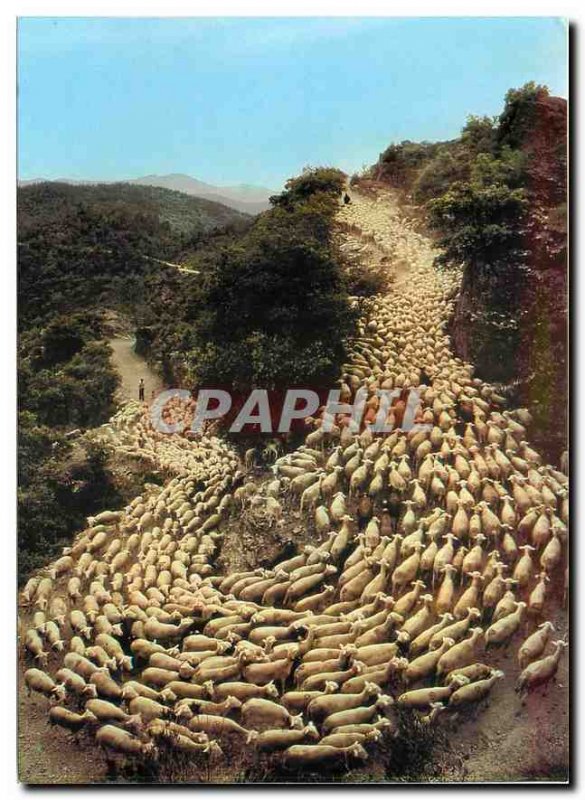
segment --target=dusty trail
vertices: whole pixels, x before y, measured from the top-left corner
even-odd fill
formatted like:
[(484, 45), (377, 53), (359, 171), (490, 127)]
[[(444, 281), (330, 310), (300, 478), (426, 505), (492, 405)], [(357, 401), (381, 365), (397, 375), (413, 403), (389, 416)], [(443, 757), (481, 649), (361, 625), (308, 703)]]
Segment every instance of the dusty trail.
[[(352, 191), (352, 204), (341, 208), (338, 217), (355, 232), (345, 241), (348, 249), (360, 252), (364, 269), (382, 258), (393, 272), (393, 285), (387, 296), (375, 300), (372, 316), (363, 320), (360, 333), (352, 345), (352, 363), (345, 366), (347, 379), (367, 381), (373, 364), (390, 363), (400, 385), (408, 385), (411, 379), (418, 381), (418, 369), (437, 367), (432, 389), (439, 399), (458, 385), (453, 377), (444, 378), (445, 365), (455, 364), (457, 380), (467, 385), (472, 368), (453, 361), (445, 329), (458, 274), (437, 272), (432, 265), (435, 254), (431, 241), (419, 234), (401, 212), (390, 191), (371, 197)], [(483, 658), (490, 666), (503, 668), (507, 676), (495, 686), (487, 707), (460, 713), (449, 722), (450, 749), (441, 761), (450, 765), (448, 771), (434, 778), (476, 781), (562, 779), (568, 759), (567, 728), (567, 658), (545, 694), (537, 692), (522, 705), (513, 689), (518, 672), (515, 644), (506, 651), (493, 650)], [(200, 444), (198, 455), (187, 441), (177, 436), (162, 438), (152, 435), (137, 403), (129, 403), (112, 422), (113, 439), (121, 456), (140, 459), (176, 479), (165, 486), (167, 503), (190, 476), (202, 482), (210, 475), (232, 475), (242, 467), (234, 453), (212, 437)], [(43, 699), (30, 700), (22, 695), (21, 736), (25, 750), (21, 752), (21, 778), (30, 782), (86, 782), (104, 780), (105, 774), (90, 737), (85, 734), (77, 744), (68, 744), (69, 735), (58, 729), (46, 741), (41, 708), (48, 705)], [(255, 500), (257, 509), (268, 508), (266, 491), (272, 476), (255, 478), (254, 495), (244, 513), (232, 513), (215, 537), (218, 546), (225, 539), (221, 552), (222, 575), (235, 572), (227, 554), (242, 546), (241, 530)], [(129, 341), (117, 340), (114, 357), (125, 378), (124, 396), (136, 399), (138, 378), (145, 377), (143, 363), (131, 353)], [(318, 542), (309, 515), (303, 520), (289, 500), (282, 497), (283, 527), (274, 528), (275, 533), (304, 530), (308, 541)], [(384, 779), (375, 758), (353, 773), (353, 780)], [(567, 633), (565, 616), (556, 597), (549, 610), (559, 637)], [(217, 574), (217, 560), (197, 550), (199, 574)], [(127, 530), (137, 529), (132, 506), (125, 510), (118, 534), (127, 537)], [(159, 487), (149, 486), (143, 494), (152, 509), (163, 500)], [(188, 517), (172, 511), (173, 531), (184, 532)], [(428, 510), (442, 508), (442, 499), (429, 496)], [(276, 462), (283, 475), (293, 453)], [(223, 769), (225, 781), (234, 777), (237, 766)], [(490, 398), (491, 387), (481, 386), (482, 398)], [(51, 672), (60, 662), (53, 655), (49, 667)], [(423, 307), (427, 318), (419, 319), (418, 309)], [(377, 341), (381, 330), (388, 338), (381, 343)], [(439, 405), (435, 413), (439, 420), (444, 412)], [(256, 555), (259, 563), (263, 555), (259, 546)], [(183, 498), (169, 506), (180, 508)], [(147, 398), (154, 387), (147, 383)], [(253, 547), (251, 540), (244, 540), (246, 547)], [(67, 768), (63, 763), (62, 753), (66, 753)], [(39, 749), (37, 736), (45, 746)], [(352, 500), (349, 513), (356, 510)]]
[[(537, 693), (522, 703), (514, 691), (515, 682), (520, 671), (513, 653), (499, 655), (493, 660), (494, 666), (505, 670), (506, 678), (497, 684), (491, 694), (489, 708), (468, 716), (464, 722), (454, 725), (450, 737), (452, 753), (459, 765), (459, 774), (451, 777), (475, 781), (566, 780), (569, 759), (568, 727), (569, 723), (569, 659), (562, 659), (557, 676), (544, 695)], [(429, 239), (415, 231), (411, 222), (404, 218), (392, 191), (380, 191), (376, 198), (353, 191), (351, 204), (343, 207), (339, 213), (340, 220), (357, 228), (387, 254), (395, 272), (393, 292), (398, 295), (412, 277), (412, 267), (420, 266), (430, 271), (437, 252)], [(568, 637), (568, 624), (566, 611), (558, 609), (553, 618), (559, 637)]]
[(108, 340), (113, 352), (112, 357), (112, 363), (122, 379), (118, 392), (120, 404), (132, 400), (138, 400), (138, 388), (141, 377), (145, 383), (145, 398), (148, 402), (154, 393), (160, 392), (163, 387), (162, 381), (157, 374), (152, 371), (144, 359), (134, 351), (134, 339), (130, 337), (121, 336)]

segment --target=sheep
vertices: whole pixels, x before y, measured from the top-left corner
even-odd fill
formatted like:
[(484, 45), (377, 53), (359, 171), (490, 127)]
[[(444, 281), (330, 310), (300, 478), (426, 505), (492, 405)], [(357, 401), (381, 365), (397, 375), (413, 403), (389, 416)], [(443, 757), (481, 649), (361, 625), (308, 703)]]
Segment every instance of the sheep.
[(109, 634), (101, 633), (95, 637), (95, 644), (102, 647), (111, 659), (113, 659), (116, 665), (123, 670), (130, 671), (133, 667), (133, 659), (125, 654), (118, 640)]
[(463, 667), (456, 668), (445, 676), (445, 684), (449, 684), (454, 676), (457, 675), (464, 677), (471, 682), (477, 681), (486, 678), (490, 677), (493, 671), (491, 667), (479, 662), (474, 662), (476, 663)]
[(294, 608), (295, 611), (303, 612), (310, 611), (317, 611), (323, 608), (335, 593), (335, 586), (328, 584), (323, 587), (322, 591), (316, 594), (305, 597), (295, 603)]
[(139, 715), (143, 720), (148, 721), (159, 718), (164, 718), (170, 714), (171, 710), (157, 701), (145, 696), (139, 695), (130, 700), (128, 707), (132, 715)]
[(554, 630), (554, 626), (550, 621), (546, 621), (539, 626), (537, 630), (530, 635), (523, 643), (518, 650), (518, 661), (521, 669), (525, 669), (531, 662), (537, 659), (544, 651), (551, 637)]
[(443, 628), (433, 635), (429, 643), (429, 647), (433, 650), (438, 647), (446, 636), (457, 641), (468, 632), (472, 620), (481, 618), (481, 612), (476, 608), (470, 608), (467, 612), (467, 617)]
[(64, 689), (68, 692), (76, 695), (80, 697), (97, 697), (97, 690), (95, 686), (87, 683), (81, 676), (69, 669), (63, 667), (55, 673), (55, 678)]
[(409, 655), (416, 656), (423, 652), (428, 648), (436, 635), (435, 641), (440, 644), (443, 638), (438, 635), (445, 627), (454, 621), (454, 616), (448, 612), (442, 615), (439, 622), (423, 631), (414, 638), (411, 635), (412, 640), (409, 645)]
[(185, 716), (189, 718), (193, 715), (192, 708), (197, 709), (198, 713), (206, 713), (214, 715), (226, 715), (235, 710), (239, 711), (242, 707), (242, 702), (238, 699), (230, 695), (226, 699), (219, 703), (215, 703), (207, 700), (187, 698), (180, 701), (175, 706), (175, 712), (178, 717)]
[(25, 638), (25, 643), (24, 645), (27, 652), (37, 661), (45, 667), (48, 662), (48, 653), (46, 653), (43, 647), (43, 643), (36, 629), (30, 629), (26, 631)]
[(282, 706), (270, 700), (259, 698), (251, 698), (244, 703), (241, 710), (242, 721), (248, 726), (252, 726), (257, 730), (262, 727), (272, 728), (277, 727), (289, 727), (299, 729), (303, 727), (303, 722), (302, 715), (293, 716)]
[(40, 576), (34, 576), (28, 580), (23, 589), (21, 593), (21, 601), (23, 605), (27, 606), (31, 604), (36, 594), (38, 586), (41, 580)]
[(493, 623), (509, 615), (515, 610), (517, 601), (514, 590), (516, 582), (514, 579), (507, 579), (504, 580), (506, 585), (512, 587), (506, 591), (502, 597), (498, 602), (493, 612), (491, 620)]
[(227, 682), (215, 685), (210, 681), (205, 683), (204, 688), (210, 698), (215, 701), (224, 700), (230, 695), (236, 698), (243, 703), (252, 698), (277, 698), (279, 693), (273, 680), (264, 684), (260, 684), (240, 682)]
[(179, 672), (177, 671), (154, 667), (149, 667), (141, 672), (141, 680), (146, 684), (158, 688), (164, 688), (168, 683), (179, 680)]
[(225, 643), (219, 641), (209, 636), (200, 634), (193, 634), (185, 637), (182, 641), (182, 649), (185, 651), (192, 651), (190, 652), (213, 650), (219, 652), (223, 652), (226, 646)]
[(394, 703), (393, 698), (388, 695), (380, 694), (372, 706), (358, 706), (338, 711), (328, 715), (322, 722), (322, 729), (325, 733), (329, 733), (341, 727), (369, 722), (377, 713), (379, 709), (388, 710)]
[(356, 744), (362, 745), (371, 742), (376, 742), (383, 737), (381, 732), (374, 728), (368, 733), (352, 732), (328, 734), (320, 739), (321, 746), (330, 746), (340, 748), (346, 748)]
[(49, 723), (58, 725), (74, 732), (79, 731), (89, 723), (97, 722), (97, 719), (91, 711), (87, 710), (80, 714), (73, 712), (68, 709), (61, 706), (53, 706), (49, 712)]
[(567, 647), (568, 643), (562, 640), (552, 643), (556, 650), (550, 655), (542, 658), (527, 665), (518, 678), (516, 686), (516, 691), (521, 694), (527, 693), (539, 686), (549, 682), (556, 674), (563, 648)]
[(483, 581), (483, 575), (478, 571), (472, 571), (467, 574), (471, 579), (471, 583), (465, 591), (461, 595), (457, 601), (453, 610), (454, 617), (459, 620), (465, 618), (470, 608), (475, 608), (478, 606), (480, 597), (480, 588)]
[(332, 714), (359, 706), (370, 697), (378, 697), (381, 693), (380, 687), (373, 683), (366, 682), (362, 692), (355, 694), (322, 694), (311, 700), (307, 706), (306, 711), (311, 718), (319, 721)]
[(88, 646), (85, 650), (84, 655), (101, 667), (106, 667), (110, 670), (115, 670), (117, 667), (116, 661), (109, 656), (102, 647), (93, 645), (95, 646)]
[(153, 618), (149, 618), (144, 627), (144, 635), (149, 639), (157, 641), (176, 641), (184, 636), (184, 635), (193, 625), (195, 620), (190, 617), (185, 618), (177, 625), (162, 623)]
[(546, 584), (551, 581), (546, 571), (542, 571), (538, 577), (539, 579), (537, 583), (531, 592), (528, 599), (528, 607), (531, 612), (539, 614), (543, 611), (546, 595)]
[(498, 679), (504, 678), (504, 672), (500, 670), (494, 670), (490, 677), (470, 683), (459, 688), (449, 697), (449, 706), (458, 706), (474, 702), (478, 702), (487, 696)]
[(93, 714), (95, 718), (101, 722), (113, 722), (123, 724), (137, 724), (140, 719), (138, 716), (134, 717), (126, 713), (123, 709), (111, 702), (100, 699), (89, 699), (85, 705), (86, 710)]
[(415, 552), (401, 563), (394, 571), (392, 575), (392, 594), (396, 597), (400, 589), (406, 586), (415, 579), (419, 569), (421, 558), (421, 551), (424, 546), (420, 542), (415, 544)]
[(319, 740), (319, 734), (315, 726), (311, 723), (298, 729), (287, 730), (283, 729), (266, 730), (260, 733), (251, 730), (246, 743), (252, 743), (255, 749), (264, 752), (274, 752), (286, 749), (293, 745), (302, 743), (308, 739)]
[(355, 660), (366, 666), (375, 666), (389, 660), (398, 654), (398, 638), (396, 642), (381, 642), (377, 644), (371, 644), (358, 647), (355, 654)]
[(330, 672), (338, 669), (342, 669), (347, 663), (342, 653), (338, 650), (338, 654), (334, 658), (321, 661), (304, 662), (295, 670), (294, 679), (295, 685), (302, 685), (307, 678), (314, 675), (319, 675), (324, 672)]
[(61, 687), (56, 685), (52, 678), (46, 673), (36, 668), (29, 668), (24, 674), (24, 681), (30, 695), (33, 690), (50, 698), (56, 698), (62, 701), (65, 697), (65, 690)]
[(475, 653), (475, 648), (479, 641), (484, 635), (483, 630), (478, 627), (471, 630), (471, 636), (467, 639), (454, 645), (441, 655), (436, 668), (437, 674), (440, 676), (452, 671), (458, 667), (465, 666), (473, 662)]
[(512, 637), (519, 627), (522, 619), (523, 612), (527, 604), (521, 601), (516, 604), (516, 611), (492, 624), (485, 632), (485, 640), (486, 646), (494, 644), (502, 644)]
[[(380, 624), (370, 627), (367, 623), (361, 624), (356, 622), (356, 627), (359, 626), (359, 630), (364, 630), (364, 633), (360, 634), (355, 640), (356, 647), (360, 647), (373, 644), (382, 643), (388, 640), (393, 629), (397, 626), (404, 622), (404, 618), (399, 614), (384, 611), (385, 619)], [(410, 636), (409, 632), (404, 629), (404, 625), (400, 632), (402, 636)], [(420, 617), (418, 622), (414, 621), (413, 626), (420, 623)]]
[(40, 580), (37, 585), (34, 597), (35, 604), (38, 609), (44, 611), (47, 609), (49, 603), (49, 599), (53, 592), (54, 588), (52, 579), (47, 577)]
[(441, 570), (444, 574), (443, 580), (439, 588), (435, 604), (436, 612), (439, 614), (445, 613), (452, 610), (455, 592), (454, 580), (454, 576), (457, 572), (457, 568), (448, 562)]
[[(160, 693), (160, 698), (166, 701), (168, 700), (173, 701), (177, 699), (205, 699), (208, 693), (206, 689), (201, 685), (194, 683), (177, 680), (173, 680), (166, 684)], [(158, 699), (159, 696), (157, 692), (154, 692), (150, 699)]]
[(549, 574), (553, 573), (561, 560), (562, 554), (562, 547), (559, 536), (559, 528), (553, 528), (552, 536), (542, 551), (539, 562), (543, 570)]
[(353, 760), (365, 761), (368, 757), (367, 753), (361, 745), (357, 744), (347, 748), (341, 748), (318, 744), (316, 745), (293, 745), (285, 750), (283, 762), (285, 767), (290, 770), (296, 770), (310, 767), (317, 768), (326, 768), (344, 767)]
[(213, 715), (203, 714), (205, 715), (196, 715), (189, 719), (187, 723), (189, 730), (197, 732), (202, 732), (215, 735), (236, 734), (247, 738), (250, 731), (244, 728), (230, 718)]
[(156, 719), (147, 723), (145, 730), (146, 734), (154, 738), (172, 738), (176, 736), (180, 736), (185, 737), (194, 743), (201, 745), (208, 744), (210, 741), (208, 736), (204, 733), (194, 732), (184, 725), (168, 720), (162, 720)]
[(153, 757), (156, 751), (153, 743), (144, 743), (131, 734), (112, 725), (104, 725), (96, 732), (96, 740), (100, 746), (128, 755)]
[[(210, 732), (243, 734), (254, 725), (243, 719), (245, 728), (221, 717), (240, 705), (269, 707), (272, 730), (247, 734), (259, 751), (290, 751), (283, 761), (292, 766), (349, 765), (351, 747), (396, 731), (395, 722), (378, 718), (375, 700), (384, 687), (436, 674), (447, 685), (402, 693), (402, 703), (426, 710), (430, 725), (442, 710), (484, 694), (495, 673), (474, 660), (481, 629), (460, 641), (483, 610), (490, 623), (485, 640), (498, 639), (499, 622), (508, 627), (514, 588), (529, 589), (534, 571), (531, 558), (517, 560), (519, 543), (526, 555), (537, 546), (541, 569), (551, 578), (561, 565), (567, 525), (566, 479), (550, 468), (537, 468), (538, 455), (526, 445), (522, 415), (497, 411), (504, 399), (473, 376), (472, 367), (452, 358), (443, 324), (451, 310), (452, 277), (421, 269), (416, 292), (400, 287), (402, 303), (375, 297), (371, 317), (361, 322), (340, 382), (347, 402), (363, 387), (367, 392), (364, 430), (350, 428), (348, 416), (331, 414), (332, 431), (322, 427), (328, 412), (320, 410), (306, 445), (274, 462), (274, 480), (243, 485), (238, 456), (222, 441), (205, 433), (196, 443), (180, 437), (161, 438), (131, 405), (111, 426), (128, 438), (121, 446), (140, 455), (154, 468), (174, 473), (162, 489), (151, 484), (122, 512), (106, 512), (49, 568), (51, 577), (29, 580), (21, 600), (48, 615), (36, 618), (26, 651), (45, 662), (41, 632), (54, 650), (64, 638), (62, 593), (67, 590), (74, 636), (56, 680), (77, 699), (106, 704), (122, 727), (144, 717), (144, 735), (170, 742), (190, 754), (212, 746), (205, 734), (161, 720), (157, 716), (190, 716), (200, 728), (211, 715)], [(277, 523), (283, 491), (291, 495), (311, 529), (311, 519), (323, 542), (296, 555), (279, 556), (270, 567), (216, 577), (212, 560), (221, 545), (223, 519), (235, 502), (270, 515), (267, 499), (273, 500)], [(370, 424), (380, 409), (377, 387), (403, 390), (421, 384), (415, 421), (430, 424), (430, 430), (399, 431), (374, 439)], [(319, 738), (314, 728), (275, 729), (304, 711), (318, 722), (333, 717), (323, 744), (308, 745)], [(544, 653), (551, 634), (548, 626), (529, 637), (519, 651), (520, 666)], [(139, 680), (118, 685), (106, 668), (131, 671), (136, 663), (144, 671)], [(439, 575), (442, 567), (448, 573), (436, 599), (417, 576)], [(334, 715), (362, 709), (372, 722), (337, 723)], [(402, 395), (386, 416), (395, 425), (402, 425), (407, 406)], [(280, 695), (273, 681), (283, 688), (300, 660), (293, 677), (299, 689)], [(451, 579), (458, 571), (465, 582), (457, 601)], [(115, 697), (114, 702), (88, 697), (99, 688)], [(540, 612), (541, 586), (527, 603)], [(428, 323), (414, 318), (419, 304), (429, 315)], [(356, 526), (348, 514), (349, 497), (355, 508)], [(432, 625), (435, 599), (441, 618)], [(117, 706), (120, 699), (129, 704), (130, 715)], [(408, 646), (410, 661), (397, 657)], [(482, 548), (489, 536), (493, 553)], [(460, 692), (458, 681), (473, 681)], [(394, 599), (383, 595), (391, 583)], [(126, 748), (141, 754), (140, 743)], [(508, 562), (512, 578), (503, 577)]]
[(411, 683), (419, 681), (434, 672), (439, 660), (443, 654), (455, 644), (454, 640), (446, 637), (438, 648), (419, 656), (410, 662), (403, 674), (406, 682)]
[(63, 661), (64, 666), (70, 669), (82, 677), (86, 680), (90, 680), (93, 674), (97, 672), (108, 673), (107, 668), (96, 665), (89, 659), (76, 653), (70, 652), (65, 655)]
[(100, 670), (95, 670), (89, 678), (89, 683), (95, 686), (99, 695), (107, 699), (116, 700), (121, 699), (122, 691), (118, 683), (110, 677), (107, 673)]
[(58, 596), (55, 596), (51, 598), (48, 609), (48, 617), (59, 626), (64, 626), (68, 609), (68, 606), (64, 599)]
[(449, 685), (410, 690), (401, 694), (396, 701), (398, 707), (418, 709), (426, 709), (434, 703), (448, 700), (455, 690), (467, 683), (467, 679), (462, 676), (455, 675)]
[(336, 567), (329, 565), (319, 565), (320, 569), (316, 574), (311, 575), (293, 581), (286, 592), (284, 599), (284, 604), (288, 605), (298, 600), (308, 593), (328, 577), (335, 574), (337, 571)]
[(335, 683), (339, 685), (343, 684), (346, 680), (357, 674), (362, 670), (363, 666), (360, 662), (354, 662), (351, 666), (346, 669), (334, 670), (326, 672), (321, 672), (311, 675), (304, 679), (300, 685), (301, 691), (311, 691), (324, 688), (328, 683)]

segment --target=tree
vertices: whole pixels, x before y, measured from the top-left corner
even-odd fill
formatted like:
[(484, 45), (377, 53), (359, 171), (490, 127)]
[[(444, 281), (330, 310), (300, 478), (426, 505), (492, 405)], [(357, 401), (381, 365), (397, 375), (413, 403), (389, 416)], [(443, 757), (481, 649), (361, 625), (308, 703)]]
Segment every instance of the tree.
[(502, 265), (510, 267), (523, 255), (523, 224), (527, 207), (525, 192), (521, 189), (512, 189), (502, 184), (490, 184), (486, 186), (478, 181), (454, 184), (444, 195), (428, 203), (430, 225), (440, 232), (440, 243), (444, 251), (439, 260), (443, 263), (463, 264), (473, 270), (488, 270), (495, 271)]
[(499, 118), (497, 133), (497, 141), (500, 146), (507, 145), (514, 148), (521, 147), (525, 141), (528, 134), (535, 121), (538, 101), (549, 96), (549, 89), (532, 81), (527, 83), (518, 89), (511, 89), (506, 93), (504, 110)]
[(282, 195), (273, 199), (273, 208), (261, 216), (246, 235), (214, 255), (205, 273), (200, 315), (194, 324), (196, 339), (192, 354), (193, 366), (199, 383), (222, 382), (244, 387), (260, 384), (266, 388), (288, 382), (314, 381), (335, 375), (345, 353), (345, 339), (354, 326), (355, 314), (350, 307), (340, 256), (333, 239), (333, 221), (344, 179), (343, 172), (327, 168), (308, 170), (288, 182)]

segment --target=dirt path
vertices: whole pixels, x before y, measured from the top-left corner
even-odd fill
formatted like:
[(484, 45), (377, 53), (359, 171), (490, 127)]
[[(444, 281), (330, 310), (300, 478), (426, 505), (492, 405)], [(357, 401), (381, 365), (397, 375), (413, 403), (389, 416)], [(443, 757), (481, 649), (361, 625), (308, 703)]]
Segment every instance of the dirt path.
[[(402, 283), (408, 280), (413, 265), (431, 266), (437, 253), (430, 239), (416, 232), (414, 222), (404, 215), (397, 201), (396, 194), (389, 190), (379, 190), (375, 196), (366, 195), (353, 190), (351, 204), (341, 207), (338, 217), (341, 222), (360, 232), (362, 239), (369, 240), (375, 247), (378, 254), (384, 254), (387, 263), (393, 274), (394, 290), (399, 290)], [(371, 256), (365, 247), (363, 252), (366, 259)], [(379, 260), (379, 256), (373, 255), (374, 259)]]
[(107, 769), (104, 759), (95, 757), (95, 741), (82, 734), (76, 737), (63, 729), (48, 724), (48, 711), (51, 705), (50, 701), (39, 695), (29, 695), (23, 684), (23, 673), (28, 664), (19, 668), (18, 737), (18, 777), (21, 783), (40, 785), (103, 783), (107, 777)]
[(150, 401), (153, 392), (158, 393), (163, 388), (163, 384), (159, 376), (154, 373), (143, 358), (134, 352), (134, 340), (129, 337), (119, 337), (108, 340), (113, 352), (112, 361), (122, 380), (118, 393), (120, 401), (138, 400), (138, 388), (140, 379), (143, 378), (145, 383), (145, 400)]
[[(568, 775), (569, 753), (569, 658), (562, 658), (557, 676), (545, 691), (537, 691), (522, 702), (514, 691), (519, 668), (515, 658), (516, 647), (512, 646), (490, 655), (490, 663), (505, 672), (505, 678), (499, 682), (491, 693), (489, 703), (474, 710), (472, 714), (463, 713), (455, 722), (449, 736), (449, 751), (441, 762), (456, 764), (455, 774), (438, 776), (437, 780), (502, 781), (567, 780)], [(343, 207), (339, 215), (341, 220), (370, 240), (388, 256), (388, 263), (394, 274), (392, 292), (400, 292), (402, 286), (409, 280), (411, 268), (417, 265), (430, 266), (437, 254), (431, 240), (416, 231), (413, 223), (404, 216), (392, 191), (380, 191), (374, 196), (352, 191), (352, 204)], [(555, 624), (557, 638), (568, 638), (567, 613), (559, 608), (558, 598), (551, 605), (548, 616)], [(365, 268), (370, 253), (364, 249)], [(521, 632), (513, 641), (521, 640)]]

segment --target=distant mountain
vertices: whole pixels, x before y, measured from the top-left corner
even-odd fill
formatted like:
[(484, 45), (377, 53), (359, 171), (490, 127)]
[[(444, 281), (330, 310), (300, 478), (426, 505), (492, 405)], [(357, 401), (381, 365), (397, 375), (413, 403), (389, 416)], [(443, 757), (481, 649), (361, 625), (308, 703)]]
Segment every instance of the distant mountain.
[(154, 186), (180, 191), (186, 194), (204, 198), (227, 205), (245, 213), (256, 214), (269, 208), (268, 198), (276, 192), (266, 188), (242, 184), (234, 186), (218, 187), (199, 180), (185, 174), (171, 174), (167, 175), (149, 175), (126, 181), (134, 184)]
[(106, 214), (118, 210), (131, 213), (152, 215), (160, 221), (169, 223), (173, 230), (189, 234), (236, 225), (245, 225), (251, 220), (248, 215), (224, 204), (178, 191), (149, 185), (131, 185), (127, 182), (113, 183), (23, 181), (20, 185), (18, 195), (19, 234), (48, 221), (57, 220), (80, 204)]
[[(181, 192), (185, 194), (222, 204), (241, 212), (252, 215), (258, 214), (270, 207), (268, 198), (277, 192), (266, 188), (245, 184), (221, 187), (209, 184), (185, 174), (152, 175), (121, 181), (123, 183), (161, 188)], [(104, 182), (71, 180), (64, 178), (57, 181), (59, 183), (67, 183), (73, 185), (104, 185)], [(21, 186), (44, 182), (44, 179), (20, 181)]]

